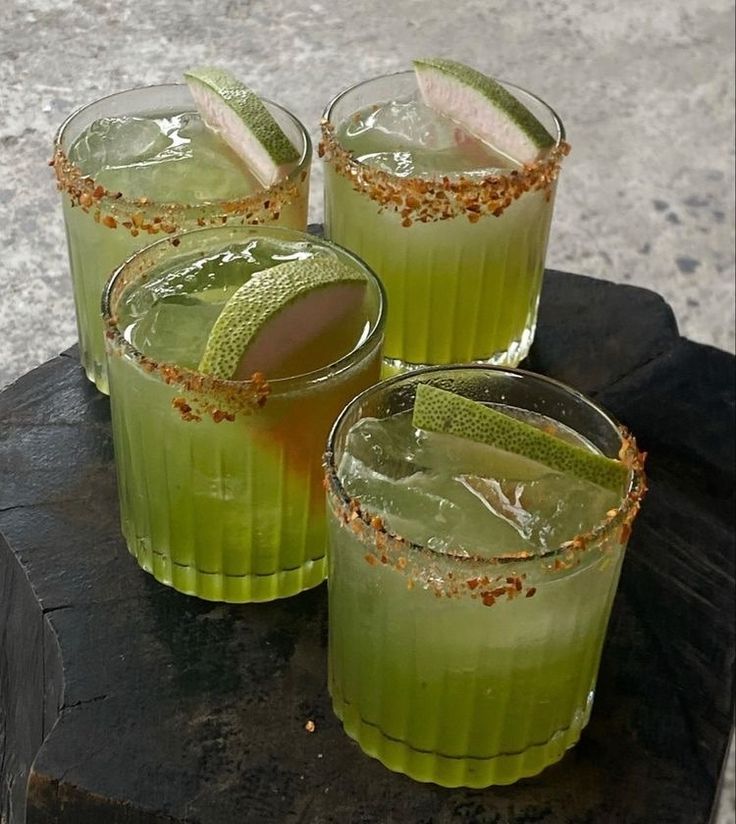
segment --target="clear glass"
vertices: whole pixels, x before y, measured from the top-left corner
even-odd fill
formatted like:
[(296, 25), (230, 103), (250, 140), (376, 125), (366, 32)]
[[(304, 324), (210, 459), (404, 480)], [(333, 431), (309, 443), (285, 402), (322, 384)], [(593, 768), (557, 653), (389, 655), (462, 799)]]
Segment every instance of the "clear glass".
[[(422, 370), (393, 378), (362, 393), (342, 412), (331, 432), (326, 455), (330, 541), (329, 560), (329, 687), (334, 709), (347, 731), (369, 755), (417, 780), (449, 786), (481, 787), (514, 782), (559, 760), (577, 741), (590, 716), (601, 650), (631, 524), (646, 486), (635, 445), (606, 413), (578, 393), (554, 381), (530, 373), (493, 367), (470, 366)], [(382, 418), (413, 408), (415, 388), (420, 380), (480, 401), (505, 404), (541, 413), (568, 426), (610, 457), (620, 456), (632, 466), (631, 480), (617, 510), (610, 510), (592, 532), (553, 549), (526, 553), (504, 553), (503, 547), (488, 546), (485, 558), (438, 552), (412, 544), (385, 531), (382, 524), (347, 497), (337, 473), (349, 429), (364, 416)]]
[[(379, 379), (385, 301), (380, 283), (364, 264), (348, 252), (300, 232), (268, 226), (210, 228), (164, 239), (137, 253), (112, 275), (103, 298), (109, 372), (112, 424), (123, 536), (139, 564), (164, 584), (205, 599), (235, 602), (263, 601), (288, 596), (321, 583), (326, 573), (322, 446), (337, 414), (351, 398)], [(219, 379), (145, 357), (126, 341), (116, 323), (116, 312), (129, 285), (145, 279), (152, 268), (211, 255), (235, 244), (244, 245), (259, 237), (308, 242), (332, 248), (345, 263), (364, 272), (369, 281), (362, 310), (371, 331), (355, 350), (325, 368), (302, 375), (270, 381), (265, 404), (260, 383)]]
[(103, 117), (168, 113), (175, 114), (194, 111), (194, 105), (187, 87), (181, 83), (132, 89), (103, 98), (78, 110), (65, 121), (56, 134), (54, 164), (62, 200), (77, 321), (81, 362), (89, 379), (103, 392), (108, 392), (102, 324), (99, 313), (100, 297), (110, 273), (136, 250), (152, 242), (156, 235), (185, 231), (208, 225), (277, 223), (298, 230), (306, 230), (310, 163), (312, 151), (310, 138), (304, 127), (295, 117), (275, 103), (264, 101), (269, 110), (301, 153), (300, 161), (285, 180), (270, 188), (244, 194), (243, 199), (192, 203), (158, 203), (154, 197), (130, 199), (105, 190), (68, 160), (69, 151), (78, 137), (95, 121)]
[[(405, 217), (406, 211), (378, 201), (370, 192), (385, 192), (389, 186), (403, 204), (411, 203), (418, 193), (426, 194), (426, 180), (379, 174), (357, 160), (338, 161), (336, 130), (353, 114), (373, 104), (410, 98), (417, 90), (414, 72), (404, 72), (368, 80), (343, 92), (328, 105), (324, 115), (322, 152), (325, 156), (325, 236), (354, 251), (376, 271), (386, 287), (389, 303), (385, 348), (388, 373), (433, 364), (480, 362), (514, 366), (526, 356), (533, 340), (560, 159), (568, 149), (561, 120), (543, 101), (508, 83), (502, 84), (527, 106), (557, 140), (547, 165), (521, 171), (499, 170), (495, 177), (447, 189), (444, 179), (435, 179), (429, 189), (430, 208), (434, 193), (446, 203), (458, 195), (469, 208), (455, 208), (450, 217)], [(494, 206), (478, 215), (475, 204), (492, 201), (502, 209), (494, 215)], [(506, 183), (519, 187), (511, 202), (505, 201)]]

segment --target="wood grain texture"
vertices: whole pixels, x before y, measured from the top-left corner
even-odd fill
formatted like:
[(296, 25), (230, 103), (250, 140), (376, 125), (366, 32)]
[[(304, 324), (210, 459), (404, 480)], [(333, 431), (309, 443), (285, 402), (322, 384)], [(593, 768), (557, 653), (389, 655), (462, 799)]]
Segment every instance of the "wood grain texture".
[[(635, 431), (649, 455), (651, 491), (634, 530), (604, 652), (592, 719), (580, 742), (559, 764), (513, 786), (485, 790), (449, 790), (413, 782), (367, 757), (345, 735), (331, 711), (325, 685), (327, 616), (324, 587), (277, 603), (235, 606), (206, 603), (163, 587), (139, 569), (120, 538), (108, 403), (85, 379), (71, 352), (29, 373), (0, 395), (0, 558), (2, 569), (0, 684), (0, 810), (13, 809), (12, 823), (22, 821), (22, 788), (28, 778), (28, 824), (315, 822), (426, 822), (585, 823), (707, 822), (713, 806), (733, 713), (734, 602), (733, 465), (734, 357), (680, 338), (668, 306), (652, 292), (550, 271), (545, 282), (538, 338), (527, 365), (588, 391)], [(311, 735), (303, 727), (310, 718), (317, 727)]]

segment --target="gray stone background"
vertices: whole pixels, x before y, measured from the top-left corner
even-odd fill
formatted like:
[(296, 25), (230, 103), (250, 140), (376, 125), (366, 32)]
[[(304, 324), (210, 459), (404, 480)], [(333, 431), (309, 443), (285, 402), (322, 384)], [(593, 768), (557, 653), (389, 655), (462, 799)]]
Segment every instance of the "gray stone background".
[[(413, 55), (451, 56), (536, 92), (553, 106), (565, 122), (573, 149), (562, 173), (547, 265), (647, 287), (660, 292), (674, 308), (683, 335), (734, 352), (734, 14), (732, 0), (561, 0), (545, 3), (534, 0), (230, 0), (151, 0), (142, 4), (99, 0), (0, 0), (0, 387), (74, 343), (76, 334), (61, 214), (48, 161), (55, 129), (74, 108), (111, 92), (138, 85), (176, 81), (192, 64), (215, 63), (231, 70), (254, 88), (292, 109), (316, 135), (320, 111), (331, 96), (352, 83), (383, 72), (407, 68)], [(718, 824), (734, 823), (733, 752)], [(311, 220), (320, 220), (322, 174), (315, 164)]]

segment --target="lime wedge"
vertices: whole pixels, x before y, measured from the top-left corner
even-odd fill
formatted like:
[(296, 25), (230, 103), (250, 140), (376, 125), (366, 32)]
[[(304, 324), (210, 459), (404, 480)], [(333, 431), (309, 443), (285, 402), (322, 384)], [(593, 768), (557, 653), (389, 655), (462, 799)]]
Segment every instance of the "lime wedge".
[(486, 405), (427, 384), (418, 384), (412, 421), (416, 428), (447, 434), (488, 445), (538, 463), (556, 471), (574, 476), (620, 493), (628, 477), (629, 470), (623, 463), (574, 445)]
[(187, 71), (184, 75), (198, 110), (207, 126), (218, 133), (244, 161), (261, 184), (266, 187), (271, 186), (286, 175), (300, 158), (299, 153), (260, 99), (258, 95), (224, 70), (211, 67), (203, 67)]
[(256, 371), (267, 375), (290, 355), (328, 327), (359, 307), (368, 282), (362, 273), (331, 256), (322, 254), (303, 260), (291, 260), (256, 273), (229, 298), (213, 326), (198, 368), (200, 372), (224, 379), (246, 380)]
[(418, 86), (425, 104), (451, 119), (497, 151), (522, 164), (530, 163), (537, 159), (542, 151), (554, 145), (556, 141), (537, 118), (515, 97), (496, 81), (469, 67), (451, 60), (435, 58), (413, 60)]

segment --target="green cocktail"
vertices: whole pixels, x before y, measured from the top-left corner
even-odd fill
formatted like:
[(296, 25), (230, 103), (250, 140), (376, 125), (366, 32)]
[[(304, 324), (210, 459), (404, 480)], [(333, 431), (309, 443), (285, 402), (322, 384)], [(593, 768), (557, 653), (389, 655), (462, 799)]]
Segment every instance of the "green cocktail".
[(545, 125), (555, 144), (525, 167), (500, 153), (421, 101), (413, 71), (373, 79), (345, 91), (329, 104), (324, 114), (321, 152), (325, 157), (325, 235), (362, 256), (384, 281), (389, 300), (385, 353), (388, 370), (415, 368), (422, 365), (477, 361), (514, 366), (526, 356), (533, 339), (559, 165), (567, 147), (561, 122), (546, 104), (521, 89), (503, 83)]
[[(416, 779), (453, 787), (506, 784), (541, 771), (576, 743), (590, 716), (600, 655), (630, 526), (645, 486), (636, 447), (600, 409), (563, 385), (529, 373), (483, 367), (424, 370), (392, 379), (365, 392), (345, 409), (332, 431), (327, 455), (331, 542), (329, 576), (329, 686), (335, 710), (347, 731), (369, 755)], [(452, 435), (418, 430), (411, 421), (417, 382), (428, 383), (493, 406), (590, 452), (622, 457), (625, 480), (617, 491), (553, 471), (516, 455)]]
[[(326, 575), (324, 495), (320, 448), (337, 413), (354, 395), (379, 379), (383, 330), (383, 298), (379, 282), (363, 264), (344, 250), (300, 232), (270, 227), (229, 227), (192, 232), (159, 241), (133, 256), (111, 278), (104, 296), (112, 420), (123, 532), (129, 549), (144, 569), (176, 589), (208, 599), (238, 602), (267, 600), (290, 595), (320, 583)], [(213, 329), (244, 284), (251, 285), (290, 261), (311, 261), (316, 258), (340, 261), (360, 282), (360, 299), (315, 334), (300, 343), (264, 373), (254, 369), (249, 380), (226, 379), (199, 371)], [(293, 318), (278, 330), (277, 344), (303, 326)]]
[(161, 236), (209, 225), (277, 223), (282, 226), (302, 230), (306, 228), (311, 142), (303, 126), (287, 111), (273, 103), (265, 104), (301, 156), (285, 179), (267, 189), (260, 185), (241, 158), (213, 131), (205, 127), (186, 85), (162, 85), (125, 91), (100, 100), (77, 111), (61, 127), (56, 137), (53, 163), (62, 197), (78, 326), (80, 357), (87, 376), (104, 392), (108, 392), (102, 326), (99, 315), (100, 296), (109, 274), (135, 251)]

